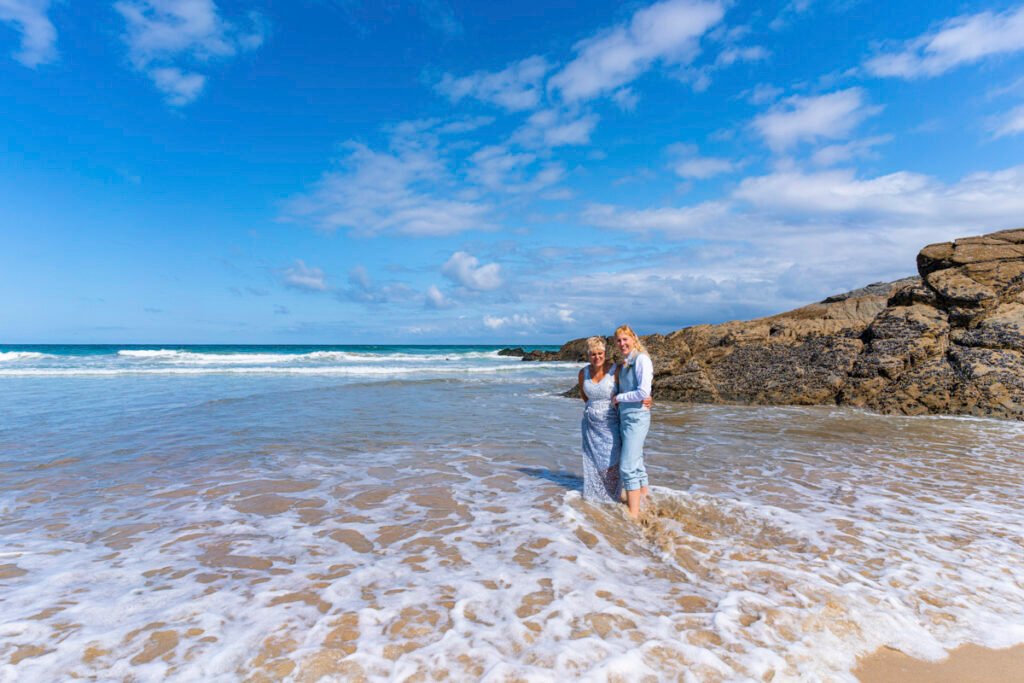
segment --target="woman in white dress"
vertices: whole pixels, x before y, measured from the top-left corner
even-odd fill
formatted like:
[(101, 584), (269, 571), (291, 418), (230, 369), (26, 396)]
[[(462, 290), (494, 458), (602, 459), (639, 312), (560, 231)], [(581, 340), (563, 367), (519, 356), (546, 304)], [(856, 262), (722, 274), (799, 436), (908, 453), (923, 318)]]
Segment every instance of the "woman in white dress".
[(617, 378), (618, 366), (606, 359), (606, 342), (604, 338), (596, 336), (587, 340), (589, 365), (580, 370), (578, 379), (581, 398), (586, 402), (581, 424), (583, 463), (583, 498), (588, 501), (608, 503), (619, 502), (619, 463), (621, 444), (618, 410), (611, 402), (617, 391)]

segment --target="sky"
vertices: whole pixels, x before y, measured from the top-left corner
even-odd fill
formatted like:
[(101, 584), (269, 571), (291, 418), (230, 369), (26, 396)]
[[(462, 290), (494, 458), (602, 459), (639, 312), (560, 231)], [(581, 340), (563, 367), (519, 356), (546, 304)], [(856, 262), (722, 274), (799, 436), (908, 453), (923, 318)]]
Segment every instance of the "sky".
[(774, 314), (868, 284), (913, 275), (916, 253), (927, 244), (1024, 225), (1024, 3), (998, 2), (813, 0), (620, 2), (400, 0), (0, 0), (0, 343), (422, 343), (555, 344), (629, 323), (641, 334)]

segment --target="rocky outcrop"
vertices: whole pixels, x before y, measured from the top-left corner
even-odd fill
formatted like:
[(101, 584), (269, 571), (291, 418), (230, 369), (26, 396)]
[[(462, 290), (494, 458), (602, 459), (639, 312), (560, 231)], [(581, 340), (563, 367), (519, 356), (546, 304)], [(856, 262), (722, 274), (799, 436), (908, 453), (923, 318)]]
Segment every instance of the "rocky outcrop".
[(532, 350), (528, 352), (522, 352), (518, 349), (521, 353), (504, 353), (508, 351), (516, 351), (516, 349), (504, 349), (498, 352), (499, 355), (521, 355), (523, 361), (557, 361), (584, 362), (588, 360), (586, 338), (581, 338), (566, 343), (557, 351)]
[[(1024, 229), (999, 232), (925, 247), (916, 259), (920, 276), (889, 283), (878, 283), (782, 314), (751, 321), (694, 326), (665, 335), (652, 335), (642, 338), (656, 364), (655, 395), (660, 400), (770, 404), (831, 404), (859, 406), (881, 412), (909, 414), (946, 413), (1024, 419)], [(556, 353), (560, 360), (584, 360), (577, 352), (586, 340), (573, 340)]]

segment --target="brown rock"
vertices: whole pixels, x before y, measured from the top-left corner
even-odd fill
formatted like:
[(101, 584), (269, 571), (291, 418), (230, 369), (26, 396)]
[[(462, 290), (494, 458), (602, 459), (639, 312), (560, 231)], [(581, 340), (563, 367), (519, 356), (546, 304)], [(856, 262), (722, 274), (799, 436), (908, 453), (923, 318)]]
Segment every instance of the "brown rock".
[(926, 283), (942, 298), (949, 302), (962, 305), (973, 306), (979, 306), (996, 298), (996, 294), (994, 290), (967, 276), (962, 267), (935, 271), (925, 277)]
[[(653, 335), (643, 338), (655, 364), (654, 393), (659, 400), (785, 404), (837, 404), (863, 407), (887, 413), (917, 414), (946, 413), (1024, 419), (1024, 228), (926, 246), (916, 258), (920, 276), (891, 283), (878, 283), (782, 314), (751, 321), (691, 326), (666, 335)], [(585, 361), (585, 339), (568, 342), (552, 359)]]

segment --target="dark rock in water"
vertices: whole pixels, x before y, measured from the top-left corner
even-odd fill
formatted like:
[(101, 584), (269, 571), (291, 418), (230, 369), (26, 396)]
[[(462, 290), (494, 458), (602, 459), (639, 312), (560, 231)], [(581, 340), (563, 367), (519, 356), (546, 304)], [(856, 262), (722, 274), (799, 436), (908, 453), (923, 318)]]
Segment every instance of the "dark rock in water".
[[(522, 359), (524, 361), (553, 361), (586, 362), (588, 359), (587, 355), (586, 338), (580, 338), (563, 344), (558, 351), (548, 351), (534, 350), (525, 353)], [(609, 357), (611, 357), (611, 353), (609, 349)]]
[[(876, 283), (790, 312), (751, 321), (692, 326), (667, 334), (642, 337), (655, 365), (654, 391), (655, 399), (718, 403), (853, 405), (886, 413), (909, 414), (949, 413), (1024, 419), (1024, 228), (926, 246), (916, 259), (920, 276), (889, 283)], [(567, 343), (550, 360), (586, 361), (585, 338)]]
[(500, 356), (523, 357), (525, 353), (523, 347), (517, 347), (513, 348), (505, 348), (498, 351), (497, 355)]

